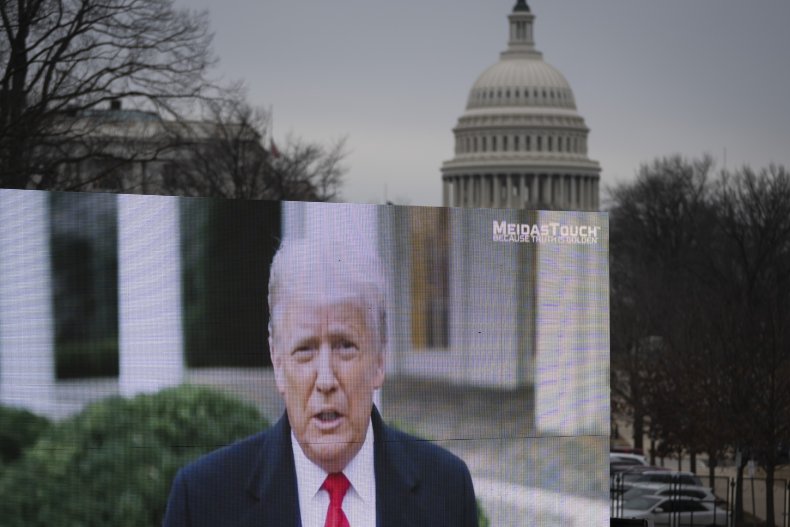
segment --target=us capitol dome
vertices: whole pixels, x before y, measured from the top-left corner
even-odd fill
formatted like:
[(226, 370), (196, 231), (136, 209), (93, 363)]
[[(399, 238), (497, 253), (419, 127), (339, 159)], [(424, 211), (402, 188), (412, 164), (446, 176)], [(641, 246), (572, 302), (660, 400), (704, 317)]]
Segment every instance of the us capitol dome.
[(560, 210), (597, 210), (599, 205), (600, 164), (588, 158), (587, 143), (589, 129), (577, 110), (572, 90), (564, 75), (543, 60), (542, 53), (536, 50), (533, 35), (535, 17), (525, 0), (518, 1), (509, 17), (509, 42), (499, 61), (481, 74), (471, 88), (465, 110), (453, 131), (455, 139), (454, 158), (442, 164), (443, 206), (545, 209)]

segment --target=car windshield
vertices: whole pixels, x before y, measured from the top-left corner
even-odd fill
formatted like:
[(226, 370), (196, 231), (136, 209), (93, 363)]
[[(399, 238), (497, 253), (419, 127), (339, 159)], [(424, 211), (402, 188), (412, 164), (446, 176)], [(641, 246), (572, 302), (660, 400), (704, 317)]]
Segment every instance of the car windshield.
[(633, 499), (625, 501), (624, 505), (624, 509), (635, 510), (649, 510), (657, 503), (661, 500), (661, 498), (646, 496), (641, 496)]

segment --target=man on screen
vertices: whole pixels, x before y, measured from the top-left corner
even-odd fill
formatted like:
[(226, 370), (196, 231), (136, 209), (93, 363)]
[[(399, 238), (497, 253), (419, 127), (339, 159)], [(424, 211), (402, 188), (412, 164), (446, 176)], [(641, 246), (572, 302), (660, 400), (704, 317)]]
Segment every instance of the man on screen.
[(165, 526), (243, 526), (364, 527), (439, 526), (468, 527), (477, 525), (476, 502), (470, 474), (462, 461), (445, 450), (386, 427), (373, 403), (373, 394), (384, 382), (386, 331), (385, 272), (379, 260), (372, 253), (322, 241), (284, 241), (272, 264), (269, 286), (269, 343), (277, 387), (285, 402), (286, 412), (276, 425), (269, 430), (208, 455), (181, 470), (173, 483), (165, 520)]

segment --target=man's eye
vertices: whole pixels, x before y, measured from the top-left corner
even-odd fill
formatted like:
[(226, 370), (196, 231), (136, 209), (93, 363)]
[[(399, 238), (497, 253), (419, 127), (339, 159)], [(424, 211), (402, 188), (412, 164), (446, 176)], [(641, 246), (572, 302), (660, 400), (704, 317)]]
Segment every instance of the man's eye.
[(292, 355), (299, 361), (305, 361), (310, 360), (314, 355), (316, 350), (313, 346), (304, 345), (296, 348), (292, 351)]
[(343, 356), (351, 356), (357, 353), (358, 347), (353, 341), (347, 340), (340, 340), (335, 345), (335, 349)]

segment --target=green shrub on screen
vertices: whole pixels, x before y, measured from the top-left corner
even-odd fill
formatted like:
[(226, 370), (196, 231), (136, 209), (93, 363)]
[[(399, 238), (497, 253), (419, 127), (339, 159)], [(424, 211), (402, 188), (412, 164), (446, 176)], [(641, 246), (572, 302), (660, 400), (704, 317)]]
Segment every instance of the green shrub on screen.
[(26, 410), (0, 406), (0, 470), (5, 465), (19, 458), (25, 449), (34, 444), (37, 439), (50, 425), (49, 421), (45, 418), (34, 414)]
[(92, 405), (75, 417), (54, 425), (41, 435), (38, 442), (0, 476), (0, 515), (4, 527), (29, 526), (89, 527), (94, 526), (140, 527), (161, 525), (171, 483), (177, 469), (200, 455), (263, 429), (268, 425), (253, 406), (206, 388), (185, 386), (131, 399), (111, 398)]

